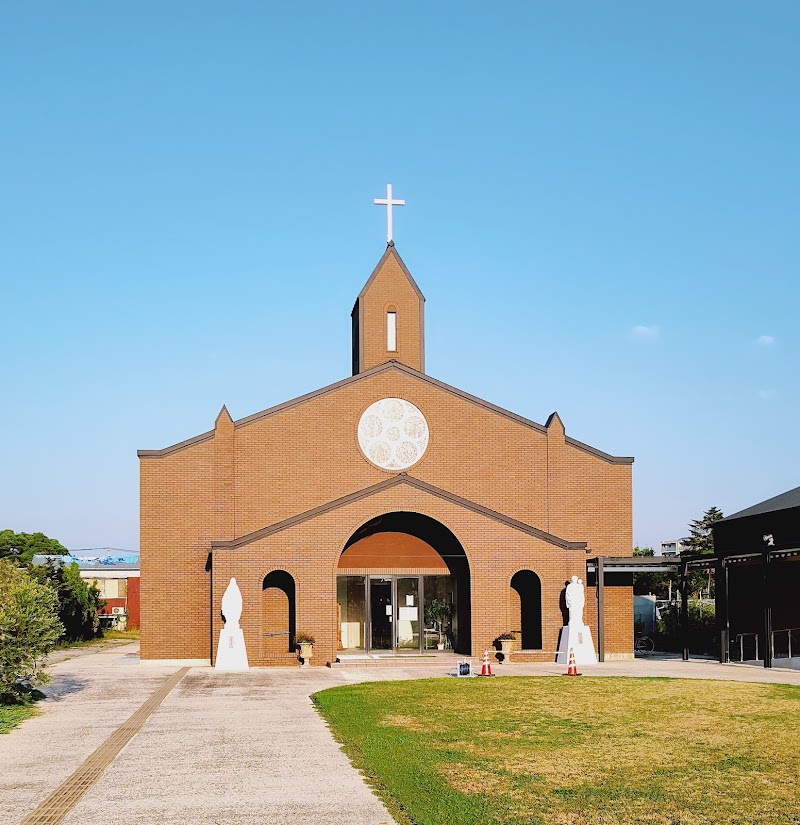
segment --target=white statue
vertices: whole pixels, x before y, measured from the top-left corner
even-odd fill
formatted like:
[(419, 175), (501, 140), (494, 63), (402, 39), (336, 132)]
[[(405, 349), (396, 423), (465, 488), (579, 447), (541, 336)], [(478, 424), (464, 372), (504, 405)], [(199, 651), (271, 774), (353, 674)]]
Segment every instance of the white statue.
[(222, 670), (248, 670), (249, 666), (245, 645), (243, 632), (239, 625), (243, 605), (242, 596), (235, 578), (231, 578), (221, 601), (221, 611), (226, 624), (220, 632), (215, 668)]
[(566, 605), (569, 611), (569, 626), (583, 627), (583, 610), (585, 603), (585, 595), (583, 581), (573, 574), (570, 582), (567, 586), (565, 595)]
[(598, 663), (594, 647), (590, 628), (583, 621), (583, 610), (585, 603), (585, 593), (583, 581), (574, 574), (565, 589), (565, 599), (569, 614), (568, 624), (563, 627), (559, 637), (558, 651), (556, 659), (557, 663), (568, 665), (571, 661), (578, 665), (589, 665)]
[(229, 630), (234, 630), (239, 628), (239, 621), (241, 617), (243, 603), (241, 593), (238, 587), (235, 577), (232, 577), (221, 601), (221, 608), (225, 623), (225, 628)]

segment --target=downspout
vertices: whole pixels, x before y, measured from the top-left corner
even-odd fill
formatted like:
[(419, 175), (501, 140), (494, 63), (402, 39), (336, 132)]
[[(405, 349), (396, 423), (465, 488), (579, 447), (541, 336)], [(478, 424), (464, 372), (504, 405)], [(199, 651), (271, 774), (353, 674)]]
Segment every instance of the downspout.
[(213, 666), (213, 608), (213, 557), (212, 552), (209, 552), (207, 557), (206, 570), (209, 574), (209, 661), (211, 666)]

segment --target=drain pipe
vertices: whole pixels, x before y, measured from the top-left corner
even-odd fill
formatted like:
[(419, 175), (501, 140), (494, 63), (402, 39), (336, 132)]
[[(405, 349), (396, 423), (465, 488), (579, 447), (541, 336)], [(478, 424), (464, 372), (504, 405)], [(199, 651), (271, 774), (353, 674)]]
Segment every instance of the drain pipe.
[(212, 552), (209, 552), (207, 558), (205, 569), (209, 574), (209, 661), (211, 666), (213, 666), (213, 579), (213, 559)]

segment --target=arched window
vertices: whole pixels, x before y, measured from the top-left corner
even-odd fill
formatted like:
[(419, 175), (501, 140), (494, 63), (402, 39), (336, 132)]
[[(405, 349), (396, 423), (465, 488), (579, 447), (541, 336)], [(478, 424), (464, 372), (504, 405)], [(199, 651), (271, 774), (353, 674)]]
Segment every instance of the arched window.
[(295, 619), (295, 583), (293, 578), (288, 572), (281, 570), (271, 571), (264, 579), (262, 586), (262, 628), (263, 650), (265, 656), (293, 651), (296, 628)]
[(542, 648), (542, 615), (541, 582), (537, 574), (529, 570), (521, 570), (514, 574), (511, 580), (511, 587), (519, 595), (520, 613), (521, 644), (523, 649), (530, 650), (537, 650)]

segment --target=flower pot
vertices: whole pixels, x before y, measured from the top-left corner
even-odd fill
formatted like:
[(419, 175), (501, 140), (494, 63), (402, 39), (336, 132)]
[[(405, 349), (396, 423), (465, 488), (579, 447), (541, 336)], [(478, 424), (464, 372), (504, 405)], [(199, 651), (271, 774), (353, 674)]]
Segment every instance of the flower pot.
[(443, 651), (445, 649), (445, 645), (444, 642), (441, 642), (437, 643), (437, 648), (439, 651)]
[(502, 654), (506, 657), (510, 655), (514, 641), (515, 640), (509, 639), (500, 640)]
[(306, 667), (310, 666), (310, 661), (309, 661), (313, 654), (313, 646), (311, 643), (299, 642), (300, 653), (300, 657), (303, 662), (302, 666)]

